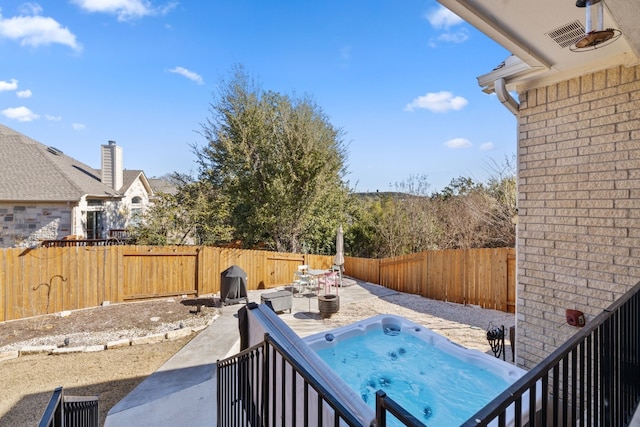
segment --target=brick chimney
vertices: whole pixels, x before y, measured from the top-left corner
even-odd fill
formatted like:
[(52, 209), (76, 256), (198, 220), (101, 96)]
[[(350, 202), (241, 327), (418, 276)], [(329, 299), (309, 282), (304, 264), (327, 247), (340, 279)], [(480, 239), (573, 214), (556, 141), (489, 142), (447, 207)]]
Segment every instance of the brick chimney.
[(101, 181), (105, 184), (117, 191), (123, 186), (123, 154), (122, 147), (117, 146), (115, 141), (110, 140), (107, 145), (102, 145), (101, 148), (101, 172), (102, 174)]

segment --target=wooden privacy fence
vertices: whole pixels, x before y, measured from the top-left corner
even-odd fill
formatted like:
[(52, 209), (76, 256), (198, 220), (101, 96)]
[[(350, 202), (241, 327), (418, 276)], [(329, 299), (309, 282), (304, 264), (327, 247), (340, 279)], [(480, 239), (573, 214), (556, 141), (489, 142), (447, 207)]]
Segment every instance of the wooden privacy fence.
[(489, 249), (447, 250), (430, 251), (385, 259), (345, 258), (345, 266), (346, 274), (364, 281), (379, 284), (398, 291), (420, 295), (432, 299), (479, 306), (507, 312), (515, 313), (516, 268), (516, 250), (512, 248), (493, 248)]
[(379, 277), (378, 283), (388, 288), (408, 293), (416, 294), (432, 299), (472, 305), (508, 312), (515, 313), (515, 248), (491, 248), (487, 249), (429, 251), (410, 255), (380, 260)]
[[(232, 265), (238, 265), (247, 273), (249, 290), (271, 288), (292, 282), (293, 275), (299, 264), (307, 264), (314, 269), (329, 269), (333, 262), (333, 256), (309, 255), (212, 247), (100, 246), (70, 246), (32, 249), (4, 249), (0, 251), (0, 321), (10, 320), (57, 312), (98, 306), (107, 301), (114, 303), (140, 299), (183, 295), (194, 296), (214, 294), (220, 291), (220, 273)], [(513, 312), (515, 289), (514, 249), (483, 249), (467, 251), (435, 251), (383, 260), (345, 257), (345, 274), (357, 279), (380, 284), (399, 291), (419, 294), (431, 298), (478, 305)]]

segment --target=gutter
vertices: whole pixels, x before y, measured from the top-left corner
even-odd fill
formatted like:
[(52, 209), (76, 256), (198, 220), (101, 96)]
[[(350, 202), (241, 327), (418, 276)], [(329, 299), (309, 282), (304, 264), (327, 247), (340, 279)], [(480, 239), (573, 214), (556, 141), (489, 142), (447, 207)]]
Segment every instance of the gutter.
[(507, 90), (505, 81), (502, 77), (494, 81), (494, 89), (497, 96), (501, 103), (513, 114), (517, 116), (519, 111), (519, 105), (517, 101), (513, 98)]

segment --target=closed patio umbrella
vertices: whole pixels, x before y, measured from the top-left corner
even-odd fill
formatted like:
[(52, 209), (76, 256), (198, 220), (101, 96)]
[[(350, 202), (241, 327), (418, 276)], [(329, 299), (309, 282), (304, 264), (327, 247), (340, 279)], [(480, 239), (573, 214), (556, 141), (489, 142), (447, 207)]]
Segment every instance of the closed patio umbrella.
[(334, 258), (334, 265), (340, 266), (341, 270), (344, 270), (343, 266), (344, 264), (344, 244), (343, 240), (344, 240), (342, 225), (340, 225), (337, 231), (336, 242), (336, 254)]

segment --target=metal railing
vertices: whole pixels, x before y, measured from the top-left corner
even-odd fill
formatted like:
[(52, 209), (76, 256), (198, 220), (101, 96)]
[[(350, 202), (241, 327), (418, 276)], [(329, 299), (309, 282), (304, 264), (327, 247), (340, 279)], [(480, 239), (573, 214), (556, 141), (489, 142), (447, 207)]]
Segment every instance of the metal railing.
[(110, 246), (126, 245), (128, 241), (124, 241), (113, 238), (107, 239), (94, 239), (56, 240), (44, 240), (40, 242), (40, 246), (46, 248), (74, 247)]
[[(505, 426), (507, 416), (515, 417), (516, 425), (543, 426), (605, 426), (620, 427), (628, 425), (640, 403), (640, 282), (622, 297), (587, 324), (564, 344), (463, 424), (464, 427), (486, 426), (498, 419), (499, 426)], [(542, 396), (537, 413), (527, 408), (536, 408), (536, 396)]]
[[(217, 425), (233, 427), (248, 426), (294, 426), (325, 425), (367, 427), (358, 420), (296, 361), (287, 351), (267, 333), (264, 341), (238, 354), (217, 363)], [(394, 416), (405, 425), (413, 427), (425, 427), (425, 425), (398, 404), (381, 390), (376, 393), (376, 416), (374, 425), (378, 427), (387, 427), (387, 412)], [(302, 391), (302, 398), (289, 394), (292, 389), (294, 393)], [(310, 389), (316, 395), (311, 397)], [(287, 391), (287, 384), (292, 387)]]
[(391, 413), (395, 417), (406, 426), (415, 427), (428, 427), (417, 419), (391, 398), (387, 396), (383, 390), (378, 390), (376, 393), (376, 427), (387, 427), (387, 412)]
[(280, 345), (269, 334), (265, 334), (264, 341), (243, 351), (237, 355), (217, 362), (217, 425), (230, 427), (251, 426), (321, 426), (326, 425), (361, 427), (366, 427), (337, 399)]
[[(605, 426), (620, 427), (628, 425), (640, 402), (640, 283), (590, 322), (553, 353), (464, 423), (463, 427), (496, 425), (502, 427), (509, 425), (534, 427), (541, 426)], [(265, 341), (234, 356), (218, 363), (218, 425), (231, 426), (282, 426), (335, 425), (363, 426), (367, 425), (352, 417), (348, 410), (319, 383), (285, 349), (266, 334)], [(386, 427), (387, 412), (392, 414), (408, 427), (420, 427), (424, 425), (381, 391), (376, 394), (376, 416), (371, 425)], [(323, 420), (328, 408), (333, 419)], [(303, 389), (303, 398), (291, 396)], [(315, 395), (310, 397), (310, 387)]]
[(39, 427), (98, 427), (99, 423), (99, 419), (98, 396), (85, 397), (81, 396), (65, 396), (62, 387), (58, 387), (54, 391), (44, 412), (39, 423)]

